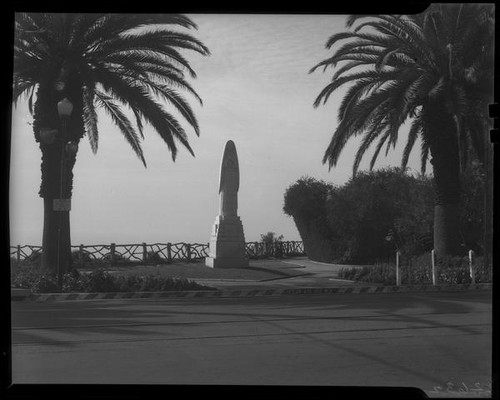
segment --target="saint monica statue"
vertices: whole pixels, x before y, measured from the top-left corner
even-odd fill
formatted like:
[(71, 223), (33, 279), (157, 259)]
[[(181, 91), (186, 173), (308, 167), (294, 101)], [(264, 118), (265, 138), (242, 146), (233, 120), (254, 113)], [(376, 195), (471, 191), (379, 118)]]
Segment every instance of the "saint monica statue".
[(221, 163), (220, 172), (219, 194), (220, 194), (220, 216), (236, 216), (238, 204), (237, 195), (239, 188), (239, 167), (235, 144), (231, 139), (226, 144)]
[(228, 140), (225, 146), (220, 168), (219, 190), (220, 202), (219, 214), (216, 218), (212, 231), (209, 247), (209, 255), (205, 261), (206, 265), (213, 268), (237, 268), (248, 267), (249, 262), (245, 252), (245, 241), (242, 222), (237, 214), (238, 202), (239, 178), (239, 169), (238, 158), (234, 141)]

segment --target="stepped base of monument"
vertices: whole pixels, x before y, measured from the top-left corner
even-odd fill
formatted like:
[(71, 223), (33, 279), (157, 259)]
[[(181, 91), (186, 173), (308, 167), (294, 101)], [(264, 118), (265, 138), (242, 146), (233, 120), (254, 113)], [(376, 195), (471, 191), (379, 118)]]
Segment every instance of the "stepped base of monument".
[(247, 258), (235, 257), (222, 257), (218, 258), (212, 257), (205, 257), (205, 266), (213, 268), (245, 268), (249, 266), (249, 261)]

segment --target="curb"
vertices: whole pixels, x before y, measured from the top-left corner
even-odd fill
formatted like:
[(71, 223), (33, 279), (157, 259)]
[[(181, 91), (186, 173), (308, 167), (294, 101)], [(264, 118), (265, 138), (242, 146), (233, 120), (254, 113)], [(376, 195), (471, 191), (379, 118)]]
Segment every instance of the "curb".
[(249, 297), (295, 295), (336, 294), (391, 293), (426, 292), (451, 292), (474, 290), (489, 290), (493, 288), (493, 283), (478, 283), (480, 284), (439, 285), (435, 286), (429, 285), (385, 286), (355, 286), (327, 287), (319, 288), (315, 287), (305, 288), (271, 289), (222, 290), (208, 291), (179, 291), (157, 292), (122, 292), (100, 293), (61, 293), (31, 294), (12, 296), (11, 301), (31, 301), (36, 302), (59, 301), (82, 300), (130, 299), (157, 298), (195, 298), (218, 297), (224, 298), (235, 297)]

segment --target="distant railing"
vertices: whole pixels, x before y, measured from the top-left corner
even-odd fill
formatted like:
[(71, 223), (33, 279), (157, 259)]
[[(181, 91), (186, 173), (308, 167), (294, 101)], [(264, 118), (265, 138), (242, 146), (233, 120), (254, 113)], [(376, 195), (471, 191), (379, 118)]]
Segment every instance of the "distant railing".
[[(72, 258), (74, 263), (81, 265), (102, 261), (107, 261), (113, 264), (130, 263), (148, 264), (152, 263), (156, 264), (178, 262), (187, 262), (201, 260), (208, 256), (209, 244), (178, 242), (180, 243), (128, 244), (118, 244), (86, 245), (72, 246)], [(252, 259), (272, 257), (289, 257), (305, 255), (303, 241), (284, 241), (270, 244), (259, 242), (245, 242), (245, 248), (246, 256)], [(21, 263), (36, 263), (41, 256), (42, 247), (31, 245), (10, 246), (10, 254), (11, 260)]]

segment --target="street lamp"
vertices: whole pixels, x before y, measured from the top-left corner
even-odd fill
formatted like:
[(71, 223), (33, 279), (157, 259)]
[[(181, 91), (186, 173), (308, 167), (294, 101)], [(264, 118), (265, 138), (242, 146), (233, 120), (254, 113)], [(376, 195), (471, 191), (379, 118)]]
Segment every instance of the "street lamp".
[[(72, 142), (67, 142), (67, 126), (68, 120), (72, 113), (73, 109), (73, 104), (66, 97), (57, 103), (57, 108), (59, 116), (61, 120), (61, 134), (60, 138), (61, 142), (60, 178), (60, 194), (59, 199), (54, 200), (53, 209), (59, 212), (58, 237), (57, 240), (57, 262), (58, 284), (60, 290), (62, 290), (62, 282), (63, 272), (61, 266), (60, 254), (61, 234), (63, 212), (69, 212), (70, 208), (70, 199), (63, 199), (64, 181), (64, 175), (66, 152), (72, 154), (76, 153), (77, 149), (77, 144)], [(63, 261), (67, 264), (66, 254)]]
[(65, 98), (58, 102), (57, 105), (58, 113), (61, 118), (66, 117), (70, 117), (72, 113), (73, 109), (73, 105), (69, 99), (65, 97)]

